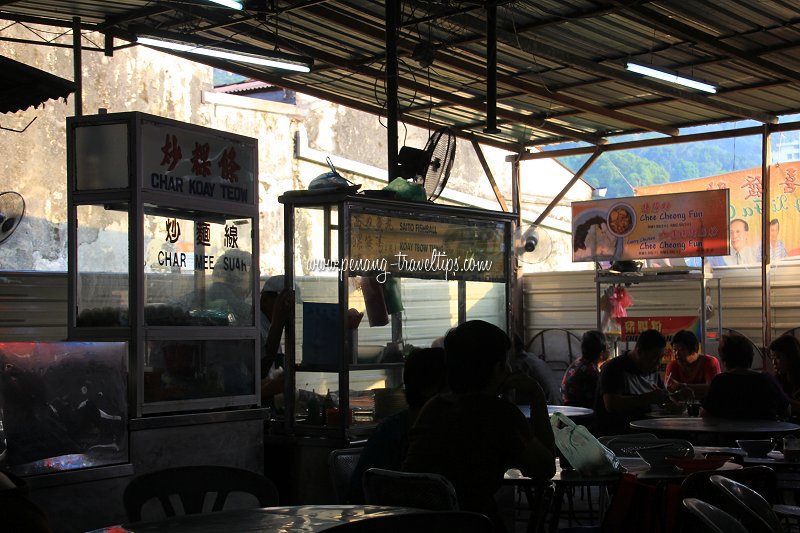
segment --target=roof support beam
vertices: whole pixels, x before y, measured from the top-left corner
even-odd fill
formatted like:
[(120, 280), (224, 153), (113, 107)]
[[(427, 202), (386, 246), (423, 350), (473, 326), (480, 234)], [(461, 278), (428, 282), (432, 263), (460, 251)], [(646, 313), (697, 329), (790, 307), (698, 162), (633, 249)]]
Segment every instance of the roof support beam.
[[(644, 119), (606, 108), (569, 96), (549, 91), (534, 83), (526, 81), (522, 78), (497, 74), (497, 80), (505, 90), (514, 91), (523, 91), (528, 94), (533, 95), (585, 112), (612, 119), (627, 124), (637, 126), (646, 130), (674, 136), (679, 134), (678, 130)], [(436, 59), (436, 63), (465, 71), (467, 74), (479, 77), (485, 74), (477, 66), (453, 56), (446, 56), (440, 53)], [(379, 32), (370, 32), (366, 24), (358, 27), (358, 31), (375, 39), (380, 38)], [(405, 57), (411, 57), (414, 45), (400, 41), (400, 45), (406, 51), (398, 56)], [(339, 16), (333, 13), (314, 12), (319, 16), (335, 22), (342, 22)], [(458, 42), (472, 42), (485, 39), (482, 33), (458, 40)], [(501, 39), (506, 44), (510, 44), (506, 39)]]
[(505, 212), (509, 212), (509, 209), (504, 197), (498, 186), (491, 170), (476, 137), (471, 135), (470, 141), (488, 180), (492, 188), (496, 198), (501, 208)]
[[(213, 67), (223, 69), (259, 80), (281, 87), (297, 91), (307, 95), (326, 100), (357, 110), (380, 116), (385, 116), (386, 110), (382, 106), (366, 104), (358, 100), (348, 98), (320, 89), (325, 85), (307, 86), (300, 83), (292, 82), (290, 78), (277, 75), (266, 75), (263, 71), (243, 65), (234, 65), (227, 61), (205, 56), (200, 56), (177, 52), (168, 52), (172, 55)], [(477, 135), (481, 143), (511, 152), (517, 153), (520, 148), (519, 144), (500, 141), (489, 136)], [(404, 117), (402, 122), (425, 129), (432, 125), (427, 121), (411, 117)], [(468, 140), (472, 137), (471, 133), (453, 129), (454, 133), (457, 137)]]
[[(618, 151), (657, 146), (739, 137), (761, 135), (764, 130), (764, 126), (757, 126), (730, 130), (725, 130), (686, 135), (675, 138), (658, 138), (608, 144), (603, 147), (605, 151)], [(529, 153), (525, 152), (506, 157), (506, 161), (547, 159), (567, 156), (588, 154), (594, 151), (596, 147), (580, 147), (574, 148)], [(770, 124), (767, 129), (770, 133), (774, 133), (800, 130), (800, 121), (780, 124)]]
[[(384, 32), (370, 27), (368, 24), (353, 26), (353, 20), (345, 18), (324, 6), (318, 6), (310, 9), (314, 15), (329, 22), (353, 27), (352, 30), (372, 39), (384, 39)], [(527, 123), (527, 125), (539, 130), (552, 132), (572, 139), (581, 140), (595, 144), (601, 144), (606, 141), (599, 137), (574, 131), (563, 126), (552, 124), (548, 121), (540, 119), (537, 123)], [(449, 57), (437, 57), (436, 63), (465, 71), (466, 74), (473, 76), (477, 79), (481, 79), (485, 74), (479, 66)], [(545, 90), (511, 77), (498, 75), (497, 80), (510, 90), (517, 91), (521, 89), (530, 92), (532, 88), (546, 98), (552, 99), (552, 95)], [(357, 68), (352, 64), (346, 64), (334, 57), (322, 57), (318, 51), (315, 55), (325, 62), (351, 71), (356, 70), (361, 74), (373, 76), (372, 69), (367, 67)], [(412, 44), (398, 40), (398, 56), (411, 57)], [(594, 112), (606, 116), (610, 113), (619, 115), (618, 120), (631, 124), (630, 118), (622, 113), (610, 112), (605, 110), (599, 106), (593, 106)], [(676, 130), (662, 127), (646, 121), (650, 127), (645, 128), (652, 131), (659, 131), (666, 134), (677, 134)], [(417, 84), (414, 89), (419, 93), (426, 94), (428, 90), (428, 86)], [(401, 86), (408, 86), (407, 80), (401, 80)], [(452, 101), (452, 98), (440, 97), (441, 100)]]
[[(642, 76), (629, 73), (621, 68), (613, 68), (603, 64), (585, 59), (568, 52), (498, 28), (498, 39), (509, 46), (517, 47), (517, 43), (524, 50), (563, 64), (572, 66), (589, 73), (606, 77), (632, 86), (646, 89), (653, 93), (672, 97), (691, 102), (704, 107), (743, 118), (747, 118), (770, 124), (777, 123), (778, 119), (776, 116), (720, 101), (688, 91), (672, 87), (667, 84), (649, 80)], [(463, 16), (457, 19), (459, 23), (475, 31), (479, 20), (473, 17)]]
[(605, 147), (595, 147), (589, 158), (574, 175), (566, 185), (562, 189), (551, 201), (548, 205), (539, 215), (532, 225), (537, 226), (547, 217), (552, 210), (561, 200), (571, 188), (585, 173), (603, 153)]
[[(697, 30), (671, 17), (656, 12), (649, 8), (638, 6), (632, 6), (627, 9), (655, 25), (654, 29), (678, 36), (683, 39), (697, 43), (726, 55), (740, 60), (755, 68), (768, 71), (785, 80), (795, 82), (800, 82), (800, 73), (766, 59), (760, 58), (727, 44), (720, 38)], [(616, 0), (616, 4), (620, 5), (624, 3)], [(631, 19), (627, 12), (622, 12)]]

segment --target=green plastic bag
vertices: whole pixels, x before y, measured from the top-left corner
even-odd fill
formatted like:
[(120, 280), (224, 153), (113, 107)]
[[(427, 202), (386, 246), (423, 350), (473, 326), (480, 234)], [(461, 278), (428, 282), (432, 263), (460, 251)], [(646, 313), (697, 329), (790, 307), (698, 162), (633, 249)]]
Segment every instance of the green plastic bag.
[(401, 178), (397, 178), (390, 182), (384, 189), (395, 193), (397, 199), (413, 201), (427, 202), (427, 195), (423, 186), (413, 183)]

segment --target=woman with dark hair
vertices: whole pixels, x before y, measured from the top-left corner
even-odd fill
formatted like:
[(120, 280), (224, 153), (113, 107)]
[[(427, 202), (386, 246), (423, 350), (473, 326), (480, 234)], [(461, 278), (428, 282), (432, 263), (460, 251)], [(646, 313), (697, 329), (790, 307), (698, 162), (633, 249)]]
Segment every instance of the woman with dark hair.
[[(516, 468), (530, 478), (545, 481), (555, 474), (555, 445), (543, 391), (538, 383), (525, 373), (511, 372), (508, 360), (511, 343), (505, 332), (496, 326), (482, 320), (470, 320), (448, 332), (444, 340), (449, 391), (435, 396), (426, 403), (409, 434), (409, 447), (403, 467), (405, 471), (439, 473), (452, 482), (456, 490), (460, 509), (485, 514), (491, 518), (498, 533), (506, 530), (494, 497), (501, 486), (507, 469)], [(513, 404), (501, 397), (512, 389), (524, 390), (531, 399), (529, 419)]]
[(566, 405), (593, 408), (595, 400), (595, 396), (600, 373), (598, 363), (608, 357), (608, 346), (604, 334), (597, 330), (590, 330), (583, 334), (581, 342), (581, 357), (572, 362), (567, 369), (561, 382), (561, 392), (562, 404)]
[(381, 468), (393, 470), (400, 470), (407, 451), (409, 430), (414, 424), (420, 412), (427, 401), (444, 390), (446, 386), (445, 349), (432, 347), (416, 349), (409, 354), (405, 361), (403, 373), (404, 392), (408, 408), (385, 418), (368, 439), (351, 478), (351, 483), (348, 499), (349, 503), (363, 503), (362, 479), (364, 472), (370, 468)]
[(792, 404), (792, 409), (793, 413), (800, 413), (800, 341), (792, 335), (784, 335), (773, 340), (769, 346), (769, 354), (772, 359), (775, 370), (775, 377)]
[(672, 346), (675, 353), (675, 359), (669, 363), (666, 369), (665, 382), (669, 390), (678, 390), (686, 387), (691, 390), (695, 398), (699, 399), (706, 395), (708, 386), (714, 377), (721, 372), (718, 360), (714, 357), (699, 353), (700, 344), (695, 334), (688, 330), (681, 330), (672, 337)]
[(775, 380), (770, 375), (750, 370), (754, 354), (753, 346), (749, 339), (741, 335), (730, 333), (722, 336), (719, 347), (719, 354), (726, 371), (718, 375), (712, 380), (707, 394), (702, 403), (701, 416), (748, 419), (774, 419), (787, 417), (789, 413), (789, 400)]

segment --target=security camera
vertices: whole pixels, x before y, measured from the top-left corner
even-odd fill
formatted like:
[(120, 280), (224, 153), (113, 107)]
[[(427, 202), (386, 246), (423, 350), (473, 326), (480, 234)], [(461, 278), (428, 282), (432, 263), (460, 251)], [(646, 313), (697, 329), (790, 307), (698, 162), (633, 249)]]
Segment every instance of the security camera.
[(539, 239), (537, 233), (533, 233), (528, 235), (526, 239), (524, 244), (524, 248), (526, 252), (533, 252), (537, 246)]

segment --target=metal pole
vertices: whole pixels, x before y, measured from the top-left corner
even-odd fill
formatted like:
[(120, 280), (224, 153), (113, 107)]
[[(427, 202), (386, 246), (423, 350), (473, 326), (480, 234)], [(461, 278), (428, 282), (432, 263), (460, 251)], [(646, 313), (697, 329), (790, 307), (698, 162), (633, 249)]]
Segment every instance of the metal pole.
[(486, 44), (487, 52), (486, 68), (487, 92), (486, 102), (487, 108), (486, 112), (487, 118), (486, 127), (483, 133), (499, 133), (500, 131), (497, 125), (497, 56), (497, 7), (495, 2), (489, 2), (486, 7), (487, 13), (487, 40)]
[[(762, 138), (762, 221), (761, 235), (762, 249), (761, 263), (762, 315), (762, 332), (763, 346), (766, 350), (771, 341), (771, 319), (772, 313), (769, 281), (771, 265), (770, 251), (770, 218), (771, 214), (770, 203), (770, 174), (771, 152), (771, 127), (766, 123), (763, 127)], [(769, 360), (765, 357), (763, 364), (765, 368), (769, 367)]]
[(75, 110), (75, 116), (82, 116), (82, 61), (81, 38), (81, 30), (80, 17), (73, 17), (73, 61), (75, 92), (75, 100), (74, 104)]
[(397, 178), (398, 152), (398, 125), (399, 115), (398, 80), (397, 34), (400, 16), (400, 0), (387, 0), (385, 7), (386, 16), (385, 31), (386, 61), (386, 95), (387, 117), (387, 161), (388, 181), (390, 182)]

